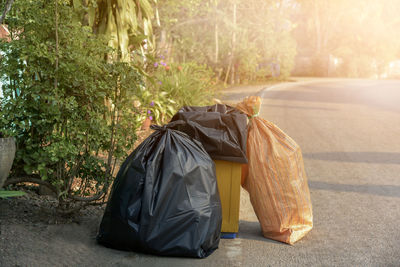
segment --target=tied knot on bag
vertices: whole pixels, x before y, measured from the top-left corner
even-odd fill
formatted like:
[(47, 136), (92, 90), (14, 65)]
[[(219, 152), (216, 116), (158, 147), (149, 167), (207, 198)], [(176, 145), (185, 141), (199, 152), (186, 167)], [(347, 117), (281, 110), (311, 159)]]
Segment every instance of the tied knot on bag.
[(241, 103), (237, 104), (236, 108), (248, 115), (248, 118), (251, 119), (259, 116), (261, 105), (261, 98), (258, 96), (248, 96), (250, 97), (246, 97)]
[(159, 131), (163, 132), (168, 130), (169, 129), (174, 129), (174, 127), (185, 124), (185, 121), (181, 120), (177, 120), (161, 126), (159, 125), (153, 124), (149, 127), (153, 130)]
[(153, 130), (159, 131), (163, 131), (162, 132), (167, 130), (167, 125), (160, 126), (155, 124), (154, 124), (149, 127)]
[(252, 116), (247, 116), (250, 118), (248, 119), (253, 119), (254, 117), (258, 117), (259, 115), (259, 113), (255, 113), (257, 114), (253, 114)]

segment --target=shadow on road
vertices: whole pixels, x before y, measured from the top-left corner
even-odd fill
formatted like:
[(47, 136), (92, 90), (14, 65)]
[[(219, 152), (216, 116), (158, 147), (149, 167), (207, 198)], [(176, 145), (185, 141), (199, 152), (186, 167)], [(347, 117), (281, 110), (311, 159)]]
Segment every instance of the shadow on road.
[(319, 181), (309, 181), (309, 185), (311, 189), (322, 190), (334, 191), (349, 192), (354, 192), (358, 193), (375, 195), (389, 197), (395, 197), (400, 198), (400, 186), (390, 185), (374, 185), (366, 184), (360, 185), (342, 184), (338, 184)]
[(266, 109), (267, 108), (270, 107), (274, 107), (288, 109), (297, 109), (314, 110), (318, 110), (331, 111), (335, 111), (338, 110), (333, 108), (319, 107), (313, 107), (297, 106), (281, 105), (269, 104), (265, 104)]
[(262, 233), (260, 225), (260, 223), (256, 221), (250, 221), (240, 220), (239, 223), (239, 232), (238, 237), (243, 239), (254, 240), (262, 241), (267, 242), (279, 244), (285, 244), (280, 242), (265, 238)]
[(260, 92), (262, 91), (242, 91), (240, 92), (231, 92), (223, 94), (222, 99), (225, 101), (232, 101), (239, 102), (246, 97), (250, 96), (251, 95), (256, 95), (256, 96), (260, 95)]
[(394, 152), (374, 152), (369, 151), (365, 152), (332, 152), (310, 153), (304, 153), (302, 157), (306, 158), (329, 161), (347, 162), (366, 163), (392, 164), (400, 164), (400, 153)]
[(330, 83), (329, 82), (323, 83), (302, 85), (298, 85), (295, 90), (282, 90), (278, 92), (270, 92), (264, 95), (264, 98), (269, 99), (291, 101), (296, 101), (322, 103), (351, 104), (365, 105), (393, 112), (400, 112), (400, 107), (398, 103), (400, 96), (398, 88), (399, 84), (398, 82), (388, 81), (354, 81), (352, 82), (346, 81)]

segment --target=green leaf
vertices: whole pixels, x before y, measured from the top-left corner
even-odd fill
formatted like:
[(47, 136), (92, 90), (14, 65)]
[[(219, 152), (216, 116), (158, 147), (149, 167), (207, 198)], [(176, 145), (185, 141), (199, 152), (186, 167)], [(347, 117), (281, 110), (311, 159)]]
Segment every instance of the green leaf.
[(95, 7), (89, 7), (88, 10), (88, 18), (89, 26), (93, 27), (94, 21), (95, 23), (95, 19), (96, 13), (95, 15), (96, 9)]
[(157, 108), (155, 111), (154, 109), (154, 113), (157, 120), (160, 118), (160, 112)]
[(135, 46), (137, 46), (141, 44), (147, 37), (146, 35), (139, 34), (137, 35), (131, 35), (129, 39), (130, 43), (134, 45)]
[(73, 5), (75, 9), (80, 10), (82, 7), (81, 1), (79, 0), (73, 0)]
[(151, 5), (149, 1), (147, 0), (139, 0), (140, 6), (144, 14), (145, 18), (149, 19), (153, 18), (153, 10)]
[(14, 191), (4, 190), (0, 190), (0, 198), (16, 197), (25, 195), (27, 193), (20, 191)]

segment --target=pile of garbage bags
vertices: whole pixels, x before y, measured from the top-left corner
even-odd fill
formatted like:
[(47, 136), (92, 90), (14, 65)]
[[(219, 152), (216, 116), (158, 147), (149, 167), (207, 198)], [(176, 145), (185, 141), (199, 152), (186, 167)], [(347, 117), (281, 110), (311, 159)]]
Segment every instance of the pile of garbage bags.
[(203, 107), (184, 107), (175, 114), (170, 123), (163, 126), (152, 126), (154, 132), (137, 147), (123, 163), (114, 182), (106, 209), (101, 222), (97, 239), (99, 243), (112, 248), (142, 252), (166, 256), (176, 256), (205, 258), (218, 248), (220, 239), (222, 218), (221, 205), (217, 183), (214, 160), (225, 160), (244, 164), (242, 171), (242, 186), (249, 192), (251, 201), (265, 237), (292, 244), (304, 236), (312, 227), (312, 211), (309, 191), (300, 149), (296, 143), (273, 124), (257, 116), (261, 101), (259, 97), (249, 97), (235, 107), (220, 104)]
[(221, 204), (217, 185), (215, 165), (212, 159), (217, 159), (247, 163), (246, 154), (247, 116), (233, 107), (222, 105), (216, 105), (205, 107), (184, 107), (175, 115), (169, 124), (162, 126), (151, 126), (155, 131), (132, 152), (122, 165), (113, 184), (110, 197), (102, 220), (97, 238), (98, 242), (108, 247), (124, 250), (138, 251), (166, 256), (179, 256), (203, 258), (211, 254), (218, 246), (220, 240), (222, 219)]

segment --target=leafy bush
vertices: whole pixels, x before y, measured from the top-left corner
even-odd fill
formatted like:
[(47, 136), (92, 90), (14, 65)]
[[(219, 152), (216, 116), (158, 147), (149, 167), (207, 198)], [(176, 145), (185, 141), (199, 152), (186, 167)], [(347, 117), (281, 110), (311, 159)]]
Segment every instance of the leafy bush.
[(210, 104), (211, 100), (214, 95), (213, 85), (211, 81), (213, 73), (210, 69), (203, 65), (198, 65), (194, 63), (172, 64), (167, 64), (161, 57), (160, 60), (154, 63), (153, 67), (149, 70), (151, 74), (147, 80), (147, 87), (139, 89), (135, 98), (134, 104), (137, 114), (140, 114), (140, 121), (149, 118), (155, 123), (162, 124), (167, 123), (170, 118), (183, 106), (194, 105), (203, 105)]
[[(60, 203), (60, 207), (66, 209), (72, 201), (83, 201), (87, 203), (105, 197), (117, 161), (125, 156), (132, 147), (136, 138), (135, 133), (141, 122), (140, 116), (136, 113), (132, 104), (134, 97), (143, 85), (142, 78), (138, 71), (126, 63), (109, 62), (106, 55), (112, 54), (104, 39), (92, 33), (91, 28), (82, 25), (67, 1), (58, 1), (58, 12), (55, 11), (55, 1), (42, 0), (33, 2), (26, 0), (21, 0), (14, 3), (15, 16), (9, 19), (9, 27), (12, 32), (12, 42), (0, 42), (0, 51), (4, 52), (0, 60), (0, 78), (3, 84), (4, 97), (1, 101), (2, 114), (1, 127), (6, 129), (8, 134), (15, 136), (17, 143), (17, 151), (14, 163), (11, 181), (36, 181), (47, 186), (57, 193)], [(57, 13), (58, 27), (54, 27)]]
[(152, 93), (150, 90), (143, 88), (139, 93), (135, 102), (138, 109), (138, 113), (141, 114), (141, 120), (148, 118), (155, 123), (162, 124), (166, 123), (168, 119), (172, 117), (177, 111), (176, 104), (174, 100), (169, 98), (167, 92), (156, 92), (156, 91)]
[(195, 63), (169, 64), (163, 62), (155, 64), (154, 81), (151, 90), (153, 91), (153, 95), (157, 94), (161, 96), (165, 99), (171, 99), (174, 101), (169, 104), (176, 109), (177, 109), (183, 106), (196, 105), (202, 105), (209, 104), (214, 94), (212, 80), (213, 74), (212, 70), (204, 65), (200, 65)]

